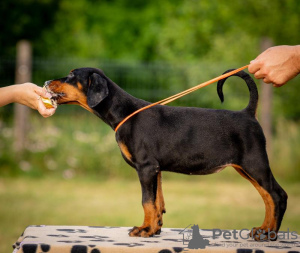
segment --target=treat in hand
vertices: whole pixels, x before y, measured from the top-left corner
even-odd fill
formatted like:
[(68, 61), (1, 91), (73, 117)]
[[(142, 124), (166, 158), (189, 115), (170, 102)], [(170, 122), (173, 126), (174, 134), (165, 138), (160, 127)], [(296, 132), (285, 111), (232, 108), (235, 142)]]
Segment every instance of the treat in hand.
[(41, 99), (47, 109), (54, 108), (55, 108), (52, 103), (50, 99), (48, 98), (41, 97)]

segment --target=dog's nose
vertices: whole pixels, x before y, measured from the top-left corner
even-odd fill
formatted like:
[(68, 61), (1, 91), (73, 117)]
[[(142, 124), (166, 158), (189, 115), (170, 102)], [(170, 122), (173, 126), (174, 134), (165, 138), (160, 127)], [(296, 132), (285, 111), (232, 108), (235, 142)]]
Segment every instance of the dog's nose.
[(53, 80), (47, 80), (49, 81), (45, 81), (44, 86), (44, 87), (48, 86), (51, 82)]

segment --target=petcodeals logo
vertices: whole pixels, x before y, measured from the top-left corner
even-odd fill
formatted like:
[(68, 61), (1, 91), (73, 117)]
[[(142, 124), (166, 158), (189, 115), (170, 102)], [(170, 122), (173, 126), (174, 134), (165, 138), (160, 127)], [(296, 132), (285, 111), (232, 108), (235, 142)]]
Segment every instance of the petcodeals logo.
[[(274, 240), (281, 239), (281, 240), (288, 239), (294, 240), (298, 239), (298, 235), (297, 235), (296, 231), (289, 232), (289, 230), (285, 232), (280, 232), (277, 234), (273, 231), (267, 230), (267, 231), (260, 229), (258, 229), (255, 233), (253, 229), (249, 230), (248, 229), (236, 230), (229, 231), (227, 230), (213, 229), (212, 231), (213, 233), (212, 238), (215, 239), (221, 236), (225, 239), (229, 240), (232, 239), (238, 239), (240, 238), (245, 240), (252, 239), (258, 241)], [(245, 230), (247, 232), (245, 236), (244, 234)]]
[[(188, 249), (205, 249), (207, 246), (215, 244), (214, 240), (221, 238), (223, 242), (232, 240), (236, 242), (237, 240), (241, 245), (239, 246), (252, 246), (248, 245), (249, 241), (247, 241), (247, 244), (243, 244), (244, 240), (253, 240), (253, 242), (268, 242), (278, 240), (295, 240), (295, 244), (299, 238), (300, 239), (296, 231), (290, 232), (288, 228), (287, 231), (281, 231), (276, 234), (274, 231), (259, 229), (255, 230), (253, 229), (229, 230), (213, 229), (209, 230), (205, 229), (205, 235), (201, 234), (201, 230), (200, 230), (198, 225), (194, 224), (195, 225), (191, 224), (178, 233), (182, 235), (183, 245), (187, 246)], [(227, 245), (226, 246), (224, 242), (224, 247), (234, 247), (231, 245)], [(263, 243), (259, 245), (264, 246)]]
[[(192, 225), (194, 226), (189, 225), (189, 226), (184, 229), (184, 230), (179, 233), (182, 234), (183, 234), (183, 243), (185, 246), (185, 241), (188, 240), (188, 248), (191, 249), (202, 249), (206, 248), (207, 245), (209, 245), (209, 240), (203, 238), (200, 233), (199, 226), (197, 225)], [(189, 229), (187, 228), (191, 226), (192, 230), (192, 233), (187, 233), (187, 237), (186, 240), (185, 239), (185, 237), (184, 237), (186, 229)]]

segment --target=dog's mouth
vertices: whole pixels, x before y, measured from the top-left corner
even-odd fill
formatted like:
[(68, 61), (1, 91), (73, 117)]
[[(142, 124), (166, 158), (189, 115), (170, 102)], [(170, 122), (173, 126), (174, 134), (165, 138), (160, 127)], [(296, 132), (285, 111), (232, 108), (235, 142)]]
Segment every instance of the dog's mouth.
[(85, 94), (81, 91), (71, 85), (54, 80), (54, 81), (49, 80), (51, 81), (46, 81), (44, 87), (43, 87), (51, 96), (50, 100), (52, 104), (55, 108), (59, 105), (66, 104), (70, 104), (79, 105), (85, 109), (93, 113), (93, 111), (87, 104), (87, 99)]
[(45, 84), (43, 88), (51, 95), (51, 98), (48, 99), (50, 99), (53, 106), (53, 107), (57, 108), (58, 105), (67, 104), (78, 104), (78, 101), (68, 100), (67, 95), (63, 92), (55, 92), (51, 90), (49, 86), (49, 82), (45, 82)]
[(65, 95), (65, 94), (61, 92), (59, 93), (57, 93), (53, 91), (49, 88), (49, 83), (47, 82), (44, 83), (46, 84), (42, 87), (52, 96), (49, 98), (52, 104), (56, 109), (57, 105), (61, 104), (63, 104), (59, 102)]
[(49, 92), (51, 96), (50, 100), (51, 100), (52, 105), (56, 108), (57, 107), (59, 103), (58, 104), (58, 100), (60, 96), (60, 95), (50, 92)]

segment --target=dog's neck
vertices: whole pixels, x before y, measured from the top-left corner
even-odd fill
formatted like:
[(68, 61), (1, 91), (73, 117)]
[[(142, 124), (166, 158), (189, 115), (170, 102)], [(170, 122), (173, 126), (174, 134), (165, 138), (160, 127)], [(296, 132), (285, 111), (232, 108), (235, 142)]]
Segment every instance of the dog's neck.
[(106, 123), (114, 130), (120, 122), (126, 117), (138, 109), (151, 103), (134, 97), (126, 92), (122, 89), (115, 83), (108, 79), (108, 83), (109, 95), (98, 105), (94, 109), (94, 114), (100, 118)]

